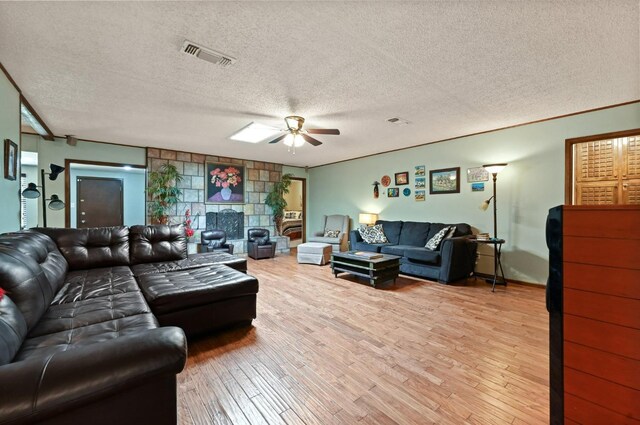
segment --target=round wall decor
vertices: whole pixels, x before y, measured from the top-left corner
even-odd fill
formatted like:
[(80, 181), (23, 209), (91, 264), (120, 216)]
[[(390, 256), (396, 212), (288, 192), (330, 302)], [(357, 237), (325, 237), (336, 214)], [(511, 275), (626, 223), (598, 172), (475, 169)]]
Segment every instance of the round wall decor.
[(381, 184), (385, 187), (389, 186), (391, 182), (391, 180), (390, 176), (386, 175), (384, 175), (381, 179)]

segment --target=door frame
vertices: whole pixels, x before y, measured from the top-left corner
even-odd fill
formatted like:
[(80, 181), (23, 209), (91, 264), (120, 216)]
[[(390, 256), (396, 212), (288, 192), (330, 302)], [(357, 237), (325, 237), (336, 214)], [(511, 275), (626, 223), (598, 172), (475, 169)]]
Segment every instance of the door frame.
[(565, 146), (565, 205), (573, 205), (573, 165), (573, 145), (579, 143), (626, 137), (640, 135), (640, 128), (635, 129), (606, 133), (575, 138), (565, 139)]
[(300, 181), (302, 185), (302, 214), (303, 218), (302, 223), (302, 243), (306, 242), (306, 235), (307, 207), (306, 186), (307, 180), (306, 178), (298, 177), (291, 177), (291, 180)]
[[(136, 165), (124, 163), (105, 162), (74, 159), (65, 159), (65, 166), (66, 172), (64, 173), (65, 177), (65, 204), (70, 206), (71, 164), (80, 164), (115, 167), (128, 167), (140, 169), (146, 169), (146, 165)], [(70, 213), (70, 208), (65, 208), (65, 227), (69, 229), (71, 220)], [(124, 208), (124, 202), (123, 204), (123, 210)], [(146, 200), (145, 205), (146, 207)]]

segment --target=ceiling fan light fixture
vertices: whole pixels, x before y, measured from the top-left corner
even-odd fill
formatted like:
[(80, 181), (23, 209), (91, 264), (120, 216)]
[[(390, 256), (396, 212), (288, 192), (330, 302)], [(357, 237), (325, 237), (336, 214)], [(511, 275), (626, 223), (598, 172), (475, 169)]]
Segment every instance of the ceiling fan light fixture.
[(297, 131), (301, 130), (305, 120), (303, 117), (299, 116), (289, 116), (285, 118), (285, 120), (286, 124), (289, 129), (293, 131)]
[(301, 147), (305, 144), (304, 138), (299, 135), (295, 134), (289, 134), (284, 138), (283, 142), (285, 146), (294, 147)]
[(251, 143), (258, 143), (266, 139), (274, 136), (281, 131), (277, 128), (273, 127), (254, 122), (251, 122), (250, 124), (244, 127), (230, 137), (231, 140), (244, 142)]

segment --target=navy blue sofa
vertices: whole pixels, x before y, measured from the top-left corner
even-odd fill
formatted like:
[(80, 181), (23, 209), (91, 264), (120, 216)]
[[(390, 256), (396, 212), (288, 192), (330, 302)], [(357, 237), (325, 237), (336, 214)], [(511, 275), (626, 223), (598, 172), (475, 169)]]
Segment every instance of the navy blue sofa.
[[(354, 230), (350, 232), (350, 249), (354, 251), (368, 251), (401, 256), (400, 265), (400, 271), (405, 274), (436, 280), (441, 283), (447, 283), (468, 277), (473, 273), (476, 257), (476, 243), (468, 237), (472, 234), (471, 226), (465, 223), (451, 224), (422, 222), (377, 220), (376, 224), (381, 224), (388, 242), (383, 244), (371, 244), (364, 242), (358, 231)], [(443, 228), (455, 224), (456, 230), (453, 237), (444, 239), (438, 250), (432, 251), (425, 248), (426, 243)]]

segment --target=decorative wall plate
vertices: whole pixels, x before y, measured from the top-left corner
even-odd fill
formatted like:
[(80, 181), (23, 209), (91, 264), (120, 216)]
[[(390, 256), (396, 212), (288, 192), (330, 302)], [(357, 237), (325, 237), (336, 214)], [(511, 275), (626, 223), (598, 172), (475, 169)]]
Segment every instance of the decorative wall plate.
[(390, 176), (386, 175), (384, 175), (381, 179), (381, 184), (385, 187), (389, 186), (391, 182), (391, 180)]
[(411, 189), (409, 188), (404, 188), (403, 192), (404, 196), (410, 196), (411, 192)]

